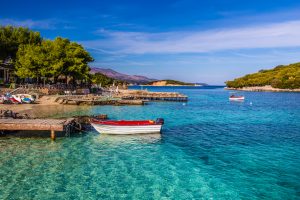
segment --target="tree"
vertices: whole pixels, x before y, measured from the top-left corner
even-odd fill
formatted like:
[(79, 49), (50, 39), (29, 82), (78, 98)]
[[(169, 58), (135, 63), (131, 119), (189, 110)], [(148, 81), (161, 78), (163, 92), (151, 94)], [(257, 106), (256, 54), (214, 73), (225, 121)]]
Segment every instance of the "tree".
[(91, 75), (91, 79), (92, 83), (100, 85), (100, 83), (102, 87), (103, 87), (113, 84), (114, 81), (115, 80), (103, 74), (99, 73), (95, 73), (94, 75)]
[(65, 49), (66, 56), (65, 60), (64, 73), (65, 76), (69, 76), (73, 78), (73, 82), (77, 79), (81, 79), (80, 80), (89, 78), (88, 74), (89, 74), (90, 69), (88, 65), (88, 63), (93, 61), (93, 59), (88, 52), (84, 50), (84, 48), (80, 45), (74, 42), (69, 42)]
[(4, 26), (0, 26), (0, 62), (2, 62), (10, 60), (13, 62), (15, 61), (16, 55), (20, 45), (30, 44), (31, 45), (35, 44), (40, 44), (42, 40), (42, 39), (39, 32), (35, 32), (30, 30), (27, 28), (20, 27)]
[(43, 40), (41, 44), (37, 45), (29, 44), (25, 45), (21, 45), (17, 54), (16, 65), (16, 73), (19, 77), (23, 78), (28, 77), (33, 78), (37, 78), (38, 81), (40, 77), (54, 77), (55, 83), (59, 76), (63, 75), (66, 77), (72, 77), (74, 84), (76, 79), (88, 79), (90, 69), (88, 65), (89, 62), (93, 61), (93, 59), (88, 52), (84, 50), (82, 46), (74, 42), (71, 42), (67, 39), (61, 38), (59, 37), (52, 41), (50, 40)]
[(15, 64), (16, 74), (18, 77), (23, 78), (37, 78), (41, 77), (41, 61), (42, 63), (41, 56), (41, 46), (39, 45), (34, 45), (30, 44), (28, 45), (20, 45), (19, 49), (17, 53), (17, 59)]
[(41, 44), (37, 45), (34, 44), (20, 45), (19, 49), (17, 53), (15, 65), (15, 72), (18, 77), (23, 78), (36, 78), (38, 82), (39, 81), (41, 77), (53, 77), (54, 73), (53, 66), (55, 66), (55, 63), (56, 59), (54, 55), (55, 53), (53, 48), (52, 41), (48, 40), (44, 40)]

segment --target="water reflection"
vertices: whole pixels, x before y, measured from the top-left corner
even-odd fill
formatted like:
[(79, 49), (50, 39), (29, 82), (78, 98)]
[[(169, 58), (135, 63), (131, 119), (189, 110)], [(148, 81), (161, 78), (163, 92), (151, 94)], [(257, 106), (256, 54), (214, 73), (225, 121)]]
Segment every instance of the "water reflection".
[(116, 135), (100, 134), (99, 137), (95, 137), (95, 140), (98, 142), (102, 143), (121, 144), (145, 144), (156, 143), (160, 141), (161, 139), (161, 135), (160, 133), (156, 133), (154, 134), (144, 134), (126, 135)]

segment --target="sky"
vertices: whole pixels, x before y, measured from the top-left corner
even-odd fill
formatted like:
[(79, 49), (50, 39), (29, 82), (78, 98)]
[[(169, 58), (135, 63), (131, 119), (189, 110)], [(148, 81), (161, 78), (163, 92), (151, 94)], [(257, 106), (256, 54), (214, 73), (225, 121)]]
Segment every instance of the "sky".
[(159, 79), (174, 79), (189, 82), (206, 83), (216, 85), (223, 85), (225, 81), (264, 69), (269, 69), (279, 65), (300, 62), (300, 0), (294, 0), (198, 0), (106, 0), (67, 0), (63, 1), (53, 0), (17, 0), (13, 1), (2, 1), (0, 8), (0, 25), (10, 25), (27, 27), (35, 31), (39, 31), (44, 38), (53, 39), (58, 36), (64, 37), (82, 44), (96, 60), (89, 64), (93, 67), (110, 68), (123, 73), (141, 75)]

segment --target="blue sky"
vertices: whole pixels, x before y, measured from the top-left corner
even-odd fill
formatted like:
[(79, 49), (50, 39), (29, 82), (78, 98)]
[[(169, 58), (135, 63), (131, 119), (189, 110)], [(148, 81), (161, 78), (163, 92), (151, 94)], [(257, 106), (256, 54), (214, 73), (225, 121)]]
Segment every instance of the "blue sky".
[(62, 1), (38, 1), (28, 0), (26, 1), (5, 1), (1, 3), (0, 12), (0, 25), (6, 25), (25, 26), (38, 31), (46, 38), (52, 39), (58, 36), (67, 37), (82, 44), (92, 55), (96, 60), (91, 66), (111, 68), (123, 73), (143, 75), (159, 79), (174, 79), (191, 82), (205, 82), (211, 84), (222, 84), (227, 80), (263, 69), (268, 69), (280, 64), (288, 64), (300, 61), (300, 0), (251, 0), (246, 1), (238, 0), (209, 0), (205, 1), (195, 0), (179, 0), (175, 1), (165, 0), (131, 1), (127, 0), (93, 1), (66, 0)]

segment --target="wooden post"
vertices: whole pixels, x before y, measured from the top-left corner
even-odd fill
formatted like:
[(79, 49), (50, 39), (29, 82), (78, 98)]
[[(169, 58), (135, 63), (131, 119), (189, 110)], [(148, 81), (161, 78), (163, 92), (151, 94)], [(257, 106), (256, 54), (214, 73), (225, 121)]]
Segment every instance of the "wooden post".
[(51, 139), (54, 140), (56, 139), (55, 131), (53, 130), (51, 130)]

